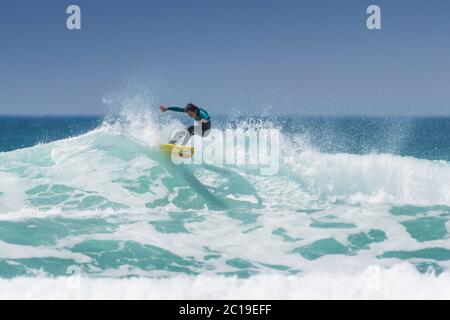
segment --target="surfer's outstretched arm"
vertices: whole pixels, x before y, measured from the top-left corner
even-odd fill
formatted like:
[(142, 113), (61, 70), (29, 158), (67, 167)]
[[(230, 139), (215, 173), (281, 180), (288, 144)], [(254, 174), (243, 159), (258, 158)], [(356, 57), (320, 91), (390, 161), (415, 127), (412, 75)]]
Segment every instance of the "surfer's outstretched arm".
[(169, 111), (181, 112), (185, 113), (185, 109), (183, 108), (176, 107), (172, 107), (160, 106), (160, 111), (164, 112)]
[(184, 108), (174, 107), (169, 107), (168, 110), (171, 111), (180, 112), (185, 113), (185, 109)]

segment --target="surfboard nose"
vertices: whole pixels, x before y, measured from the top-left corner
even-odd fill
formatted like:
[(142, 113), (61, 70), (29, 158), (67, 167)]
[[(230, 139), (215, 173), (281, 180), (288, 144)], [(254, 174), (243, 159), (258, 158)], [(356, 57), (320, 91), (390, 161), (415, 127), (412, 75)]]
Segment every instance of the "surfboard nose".
[(170, 154), (174, 152), (177, 153), (180, 157), (187, 158), (191, 157), (194, 155), (195, 151), (194, 147), (183, 146), (179, 145), (171, 144), (162, 144), (159, 146), (161, 151), (165, 152)]

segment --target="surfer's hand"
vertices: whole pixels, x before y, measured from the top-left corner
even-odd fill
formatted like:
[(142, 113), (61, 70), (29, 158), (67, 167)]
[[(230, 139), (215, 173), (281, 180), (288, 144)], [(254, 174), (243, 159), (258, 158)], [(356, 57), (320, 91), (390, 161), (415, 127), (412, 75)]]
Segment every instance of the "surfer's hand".
[(160, 106), (160, 110), (161, 112), (165, 112), (169, 109), (168, 108), (162, 105)]

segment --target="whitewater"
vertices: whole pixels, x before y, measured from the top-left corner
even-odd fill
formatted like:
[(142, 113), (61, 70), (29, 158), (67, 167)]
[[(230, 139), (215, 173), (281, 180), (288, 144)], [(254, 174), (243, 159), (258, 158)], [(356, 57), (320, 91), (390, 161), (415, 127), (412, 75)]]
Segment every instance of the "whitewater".
[[(252, 165), (174, 165), (168, 156), (160, 152), (158, 145), (168, 140), (171, 132), (183, 125), (173, 118), (161, 119), (151, 113), (127, 112), (117, 121), (106, 120), (94, 130), (72, 137), (0, 154), (0, 298), (107, 298), (240, 299), (359, 298), (450, 298), (450, 241), (450, 163), (445, 156), (428, 157), (388, 150), (328, 150), (325, 143), (315, 141), (316, 134), (281, 126), (280, 169), (276, 175), (264, 176)], [(239, 127), (258, 128), (279, 127), (276, 122), (259, 119), (238, 122)], [(233, 121), (224, 120), (217, 130), (236, 125)], [(403, 136), (412, 135), (411, 125), (404, 125)], [(333, 128), (328, 134), (335, 137), (337, 128)]]

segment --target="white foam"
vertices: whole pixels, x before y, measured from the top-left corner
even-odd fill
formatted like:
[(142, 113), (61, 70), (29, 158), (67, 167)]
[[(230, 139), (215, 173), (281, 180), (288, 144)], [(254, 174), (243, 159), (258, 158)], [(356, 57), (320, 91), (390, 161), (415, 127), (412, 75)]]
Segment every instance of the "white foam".
[(437, 276), (430, 274), (420, 274), (408, 265), (398, 265), (389, 269), (373, 266), (357, 274), (335, 273), (326, 273), (320, 272), (299, 276), (261, 275), (246, 279), (201, 276), (193, 277), (176, 277), (168, 279), (99, 279), (85, 278), (78, 276), (54, 279), (48, 278), (18, 278), (11, 280), (0, 280), (0, 299), (173, 299), (206, 299), (210, 300), (219, 299), (372, 299), (450, 299), (450, 274), (446, 273)]
[(400, 203), (420, 205), (450, 205), (450, 164), (445, 161), (432, 161), (386, 154), (353, 155), (349, 154), (326, 154), (308, 150), (294, 155), (288, 155), (285, 159), (286, 163), (314, 189), (320, 197), (324, 197), (328, 199), (345, 200), (351, 204), (370, 203)]
[(8, 259), (15, 259), (38, 258), (45, 258), (52, 257), (64, 259), (73, 259), (80, 262), (90, 262), (91, 260), (89, 257), (82, 254), (70, 252), (71, 251), (42, 247), (36, 247), (21, 245), (10, 244), (2, 241), (0, 241), (0, 257)]

